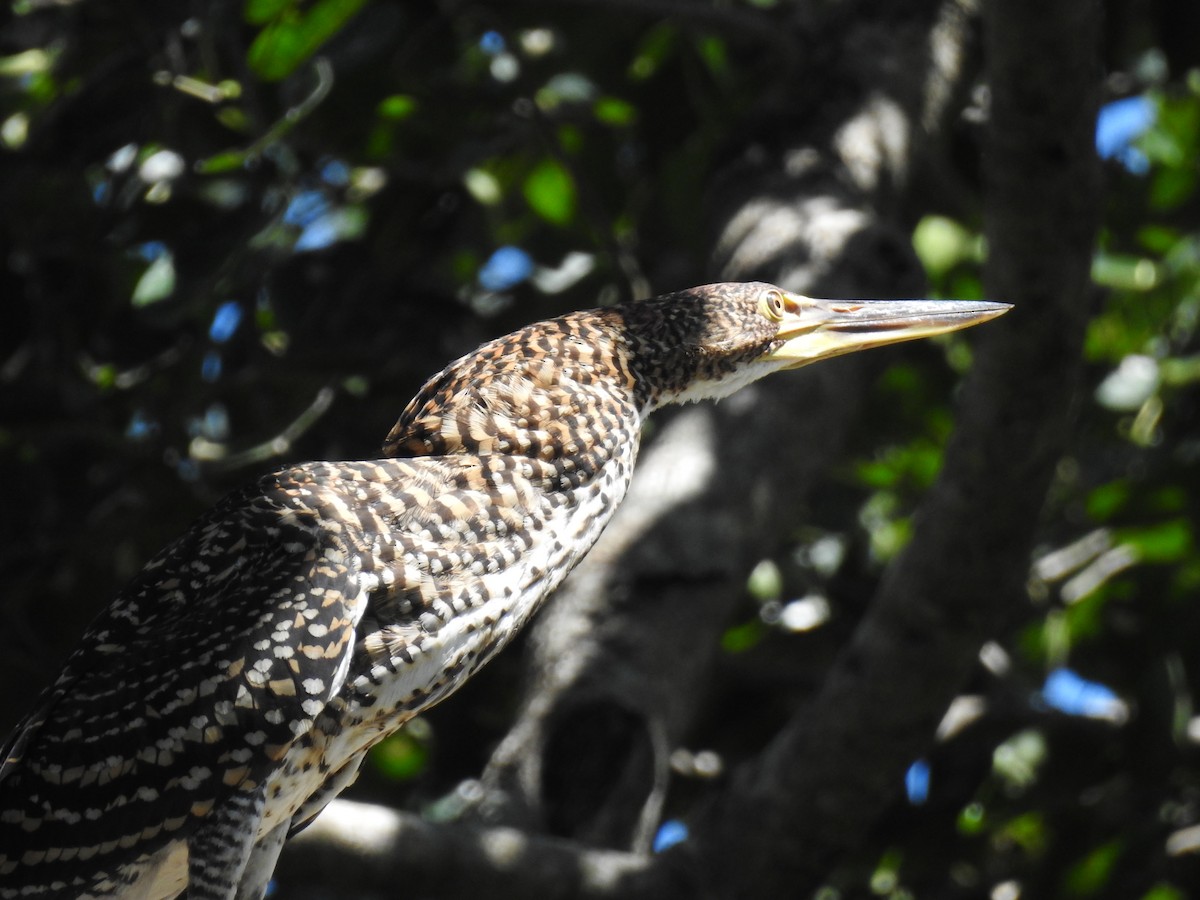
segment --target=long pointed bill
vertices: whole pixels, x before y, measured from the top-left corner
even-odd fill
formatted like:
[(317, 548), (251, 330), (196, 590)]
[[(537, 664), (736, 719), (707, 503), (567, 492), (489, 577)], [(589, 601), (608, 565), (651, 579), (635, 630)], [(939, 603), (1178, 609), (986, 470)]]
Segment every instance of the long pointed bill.
[(778, 337), (785, 342), (765, 355), (764, 360), (787, 360), (786, 368), (796, 368), (824, 359), (861, 350), (950, 332), (973, 326), (1000, 316), (1011, 308), (1010, 304), (986, 301), (940, 300), (822, 300), (785, 293), (785, 314), (779, 325)]

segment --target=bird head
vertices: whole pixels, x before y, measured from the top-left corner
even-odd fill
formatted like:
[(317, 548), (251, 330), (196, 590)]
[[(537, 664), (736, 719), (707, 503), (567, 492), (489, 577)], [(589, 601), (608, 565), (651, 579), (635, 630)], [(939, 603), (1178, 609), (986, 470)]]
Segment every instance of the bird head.
[(768, 283), (714, 283), (621, 307), (628, 331), (633, 371), (643, 385), (647, 410), (667, 404), (721, 398), (768, 374), (869, 348), (955, 331), (995, 318), (1011, 308), (1009, 304), (984, 301), (936, 300), (824, 300), (791, 293)]

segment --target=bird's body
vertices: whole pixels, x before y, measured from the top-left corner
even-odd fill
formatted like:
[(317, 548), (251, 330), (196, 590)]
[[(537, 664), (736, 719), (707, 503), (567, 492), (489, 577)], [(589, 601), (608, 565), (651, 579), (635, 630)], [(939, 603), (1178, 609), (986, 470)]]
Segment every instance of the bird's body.
[[(172, 898), (260, 898), (284, 839), (354, 779), (365, 751), (417, 713), (449, 695), (510, 640), (595, 541), (624, 496), (635, 462), (642, 418), (662, 404), (722, 395), (771, 370), (803, 364), (781, 323), (802, 300), (766, 285), (719, 285), (606, 310), (585, 311), (534, 325), (480, 347), (433, 377), (406, 409), (385, 443), (387, 458), (363, 462), (312, 463), (281, 469), (226, 499), (153, 559), (91, 627), (57, 681), (11, 737), (0, 760), (0, 899), (70, 897)], [(977, 303), (941, 332), (992, 317), (1004, 307)], [(848, 351), (821, 346), (820, 357)]]

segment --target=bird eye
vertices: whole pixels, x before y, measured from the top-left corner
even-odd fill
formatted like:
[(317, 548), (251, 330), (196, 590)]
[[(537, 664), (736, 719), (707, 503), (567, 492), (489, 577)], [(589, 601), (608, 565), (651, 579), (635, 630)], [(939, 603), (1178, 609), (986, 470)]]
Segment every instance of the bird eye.
[(764, 316), (774, 322), (779, 322), (784, 318), (785, 310), (785, 303), (784, 298), (781, 292), (774, 289), (764, 292), (760, 301), (760, 310)]

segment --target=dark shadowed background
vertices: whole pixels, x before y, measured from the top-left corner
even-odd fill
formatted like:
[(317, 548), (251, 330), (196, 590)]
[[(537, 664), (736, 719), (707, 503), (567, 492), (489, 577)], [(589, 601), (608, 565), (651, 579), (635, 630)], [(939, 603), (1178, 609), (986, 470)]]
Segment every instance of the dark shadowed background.
[(544, 316), (716, 280), (766, 279), (808, 294), (987, 297), (1017, 304), (1005, 319), (964, 335), (867, 354), (773, 380), (722, 403), (655, 419), (629, 499), (603, 540), (525, 636), (456, 697), (378, 747), (348, 799), (283, 854), (276, 897), (324, 897), (1080, 897), (1182, 900), (1200, 885), (1200, 477), (1200, 7), (1189, 0), (892, 0), (696, 0), (402, 3), (343, 0), (162, 3), (10, 0), (0, 24), (0, 732), (26, 712), (89, 621), (150, 556), (226, 491), (287, 460), (370, 457), (421, 381), (483, 340)]

